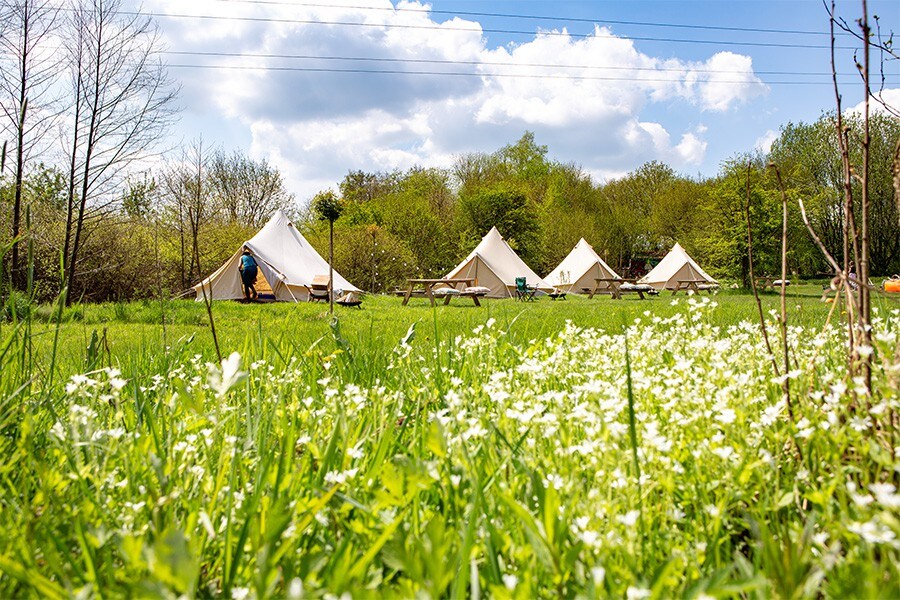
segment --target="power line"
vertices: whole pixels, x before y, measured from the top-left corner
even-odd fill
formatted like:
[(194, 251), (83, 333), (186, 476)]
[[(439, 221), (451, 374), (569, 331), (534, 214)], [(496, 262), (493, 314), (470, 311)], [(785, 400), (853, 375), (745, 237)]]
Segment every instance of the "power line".
[[(306, 2), (289, 2), (277, 0), (214, 0), (214, 1), (233, 4), (272, 5), (319, 8), (339, 8), (353, 10), (363, 10), (389, 12), (404, 12), (460, 16), (467, 16), (580, 23), (625, 25), (737, 32), (786, 34), (791, 35), (815, 35), (828, 36), (828, 32), (823, 31), (759, 28), (651, 22), (554, 16), (470, 11), (455, 11), (406, 7), (396, 7), (392, 8), (364, 6), (347, 6), (330, 4)], [(851, 34), (839, 31), (839, 36), (850, 36)]]
[[(686, 68), (644, 67), (604, 65), (585, 65), (550, 63), (508, 63), (493, 61), (434, 59), (419, 59), (384, 57), (340, 56), (329, 56), (298, 54), (205, 51), (187, 51), (172, 50), (159, 52), (163, 54), (185, 56), (237, 58), (251, 58), (363, 62), (376, 62), (406, 64), (421, 64), (487, 66), (570, 69), (665, 72), (707, 74), (739, 74), (745, 71)], [(832, 76), (831, 72), (775, 71), (752, 71), (756, 75), (791, 76)], [(839, 76), (853, 76), (857, 73), (838, 73)]]
[(168, 68), (193, 69), (293, 72), (356, 74), (449, 76), (460, 77), (505, 78), (604, 81), (644, 83), (691, 83), (700, 84), (707, 83), (741, 85), (831, 85), (832, 81), (775, 81), (771, 82), (738, 80), (701, 80), (691, 81), (682, 78), (674, 79), (652, 78), (616, 77), (543, 74), (487, 73), (456, 71), (413, 71), (386, 69), (303, 67), (255, 66), (245, 65), (210, 65), (188, 64), (168, 64)]
[[(182, 14), (134, 11), (121, 11), (120, 14), (161, 18), (226, 21), (263, 22), (286, 24), (325, 25), (387, 29), (474, 32), (472, 28), (437, 25), (432, 26), (401, 24), (362, 23), (349, 21), (329, 21), (309, 19), (291, 19), (287, 18)], [(591, 38), (598, 39), (646, 41), (672, 43), (701, 44), (706, 45), (809, 49), (831, 49), (830, 44), (807, 44), (764, 42), (744, 42), (728, 40), (708, 40), (635, 36), (622, 37), (611, 35), (598, 36), (593, 33), (586, 34), (552, 31), (541, 31), (540, 35), (586, 39)], [(533, 31), (506, 29), (480, 28), (479, 32), (518, 35), (536, 35)], [(838, 50), (854, 50), (854, 46), (834, 46)]]

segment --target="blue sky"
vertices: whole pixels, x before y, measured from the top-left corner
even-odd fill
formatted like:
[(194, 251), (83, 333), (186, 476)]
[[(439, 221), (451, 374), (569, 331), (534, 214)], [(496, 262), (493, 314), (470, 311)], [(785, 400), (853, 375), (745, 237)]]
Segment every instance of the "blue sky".
[[(579, 165), (599, 182), (620, 176), (651, 160), (661, 160), (686, 175), (715, 175), (724, 160), (770, 142), (784, 123), (813, 120), (835, 106), (830, 80), (828, 17), (820, 0), (739, 1), (437, 0), (430, 3), (372, 0), (194, 0), (188, 7), (180, 0), (145, 0), (144, 10), (178, 16), (158, 17), (173, 77), (182, 83), (183, 114), (175, 135), (188, 141), (202, 134), (205, 143), (267, 159), (284, 173), (289, 187), (301, 201), (337, 183), (349, 170), (382, 171), (419, 165), (449, 167), (460, 153), (495, 150), (531, 131), (553, 159)], [(837, 51), (846, 109), (862, 101), (862, 90), (853, 71), (852, 50)], [(870, 15), (879, 15), (883, 31), (900, 30), (900, 2), (869, 2)], [(896, 60), (887, 66), (886, 99), (900, 106), (900, 69)], [(839, 2), (837, 11), (851, 23), (859, 16), (860, 2)], [(859, 46), (850, 36), (840, 36), (838, 46)]]

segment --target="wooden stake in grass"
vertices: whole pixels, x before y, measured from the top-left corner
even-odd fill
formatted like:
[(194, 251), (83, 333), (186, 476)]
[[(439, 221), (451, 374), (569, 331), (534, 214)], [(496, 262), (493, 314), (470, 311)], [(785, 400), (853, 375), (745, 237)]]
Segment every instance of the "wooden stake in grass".
[(340, 217), (343, 211), (343, 207), (337, 195), (331, 190), (318, 193), (313, 199), (312, 206), (314, 211), (318, 216), (320, 220), (327, 220), (329, 223), (329, 281), (328, 285), (329, 301), (329, 312), (333, 315), (334, 298), (333, 277), (334, 222)]

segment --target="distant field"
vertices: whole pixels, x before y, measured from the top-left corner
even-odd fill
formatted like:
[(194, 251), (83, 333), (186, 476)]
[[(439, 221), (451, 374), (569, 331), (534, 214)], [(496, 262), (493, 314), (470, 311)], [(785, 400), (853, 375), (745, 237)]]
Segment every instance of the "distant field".
[[(421, 331), (437, 329), (438, 335), (447, 338), (467, 332), (491, 318), (496, 319), (512, 339), (525, 341), (554, 334), (569, 320), (579, 326), (615, 332), (647, 312), (657, 316), (668, 316), (679, 309), (672, 302), (687, 303), (688, 296), (681, 292), (674, 296), (668, 291), (642, 301), (636, 295), (626, 295), (621, 301), (598, 295), (592, 301), (581, 295), (569, 295), (566, 300), (551, 301), (547, 296), (526, 304), (512, 300), (484, 300), (480, 309), (467, 299), (453, 299), (449, 306), (439, 305), (432, 309), (426, 299), (414, 297), (406, 307), (401, 306), (401, 299), (393, 296), (366, 296), (361, 309), (334, 306), (343, 335), (357, 350), (376, 353), (392, 348), (406, 333), (411, 324), (418, 323)], [(107, 331), (106, 339), (111, 357), (126, 362), (131, 351), (159, 352), (163, 345), (179, 346), (187, 340), (192, 353), (199, 353), (209, 360), (215, 353), (204, 303), (190, 300), (170, 300), (76, 306), (65, 310), (60, 335), (60, 359), (64, 370), (75, 369), (83, 362), (83, 354), (93, 332)], [(301, 349), (330, 334), (328, 307), (323, 303), (302, 303), (248, 304), (226, 301), (213, 303), (214, 317), (223, 354), (237, 349), (254, 357), (268, 341), (284, 341)], [(790, 323), (811, 326), (824, 321), (832, 305), (821, 302), (822, 284), (812, 283), (788, 288), (788, 308)], [(756, 303), (751, 293), (724, 289), (713, 297), (719, 306), (708, 317), (718, 325), (731, 325), (743, 320), (759, 321)], [(765, 311), (780, 310), (780, 297), (776, 292), (760, 293)], [(35, 324), (41, 356), (50, 338), (47, 328)], [(38, 317), (45, 322), (52, 318), (52, 306), (40, 308)], [(163, 332), (163, 314), (167, 325)]]

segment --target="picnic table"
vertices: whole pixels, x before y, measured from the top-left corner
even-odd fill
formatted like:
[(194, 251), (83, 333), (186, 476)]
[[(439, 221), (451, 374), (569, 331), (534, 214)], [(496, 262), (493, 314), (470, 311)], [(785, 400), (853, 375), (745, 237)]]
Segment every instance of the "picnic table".
[(622, 289), (622, 285), (626, 283), (632, 284), (636, 283), (636, 279), (614, 278), (595, 278), (595, 284), (589, 295), (589, 299), (592, 299), (595, 294), (610, 294), (613, 299), (621, 299), (623, 293), (632, 292), (637, 293), (641, 300), (645, 299), (644, 294), (644, 290), (640, 289)]
[(761, 290), (772, 289), (775, 287), (774, 282), (776, 278), (772, 276), (760, 276), (756, 278), (756, 287)]
[(676, 285), (672, 290), (674, 296), (679, 290), (691, 291), (698, 293), (701, 291), (705, 290), (712, 294), (713, 289), (718, 286), (711, 284), (704, 280), (696, 280), (693, 279), (689, 280), (677, 280)]
[[(406, 306), (411, 296), (416, 295), (423, 295), (429, 298), (431, 305), (435, 307), (434, 286), (447, 285), (454, 289), (458, 289), (457, 286), (461, 285), (465, 288), (473, 285), (475, 278), (455, 278), (449, 279), (442, 278), (438, 279), (407, 279), (408, 286), (401, 305)], [(444, 305), (448, 305), (452, 297), (455, 295), (467, 297), (471, 297), (475, 305), (480, 307), (479, 296), (484, 294), (472, 292), (467, 292), (463, 290), (458, 294), (446, 294), (444, 297)]]
[[(771, 276), (760, 276), (755, 278), (757, 289), (764, 291), (771, 288), (773, 290), (781, 287), (781, 280), (779, 277)], [(785, 281), (786, 285), (790, 285), (790, 281)]]

